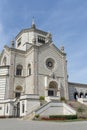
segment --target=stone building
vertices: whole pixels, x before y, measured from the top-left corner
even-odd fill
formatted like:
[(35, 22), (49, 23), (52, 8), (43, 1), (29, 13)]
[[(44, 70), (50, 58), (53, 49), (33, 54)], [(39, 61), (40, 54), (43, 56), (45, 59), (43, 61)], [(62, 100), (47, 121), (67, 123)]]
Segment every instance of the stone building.
[[(23, 116), (28, 114), (34, 109), (40, 105), (39, 98), (40, 96), (44, 96), (46, 101), (51, 101), (52, 99), (59, 100), (60, 100), (61, 97), (65, 97), (65, 99), (70, 100), (76, 99), (78, 95), (77, 90), (78, 92), (79, 86), (79, 85), (71, 83), (68, 83), (66, 54), (64, 51), (64, 47), (61, 47), (61, 49), (58, 49), (54, 44), (52, 40), (52, 36), (50, 33), (37, 29), (35, 24), (33, 21), (31, 28), (21, 30), (17, 36), (15, 41), (11, 41), (11, 47), (5, 46), (0, 56), (0, 115), (2, 116), (6, 116), (19, 115)], [(87, 85), (80, 85), (81, 91), (84, 87), (86, 92), (87, 90)], [(75, 88), (75, 85), (77, 89), (73, 89)], [(85, 91), (85, 95), (86, 97), (86, 93)]]

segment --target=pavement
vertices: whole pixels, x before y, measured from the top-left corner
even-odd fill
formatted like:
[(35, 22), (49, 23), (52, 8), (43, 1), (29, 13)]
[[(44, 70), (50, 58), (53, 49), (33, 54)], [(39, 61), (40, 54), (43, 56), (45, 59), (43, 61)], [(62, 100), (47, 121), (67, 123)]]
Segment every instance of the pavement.
[(83, 121), (69, 122), (56, 122), (42, 121), (31, 121), (27, 120), (15, 119), (0, 119), (0, 130), (87, 130), (87, 121)]

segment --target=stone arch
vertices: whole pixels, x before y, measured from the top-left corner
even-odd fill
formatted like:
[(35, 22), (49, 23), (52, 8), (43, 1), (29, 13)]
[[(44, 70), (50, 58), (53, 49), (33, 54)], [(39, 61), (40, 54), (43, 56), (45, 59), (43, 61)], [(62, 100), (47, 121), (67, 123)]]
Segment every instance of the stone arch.
[(49, 88), (53, 88), (57, 89), (58, 85), (56, 81), (51, 81), (49, 84)]
[(78, 92), (75, 92), (74, 94), (74, 98), (76, 101), (79, 95)]
[(80, 98), (83, 98), (84, 97), (84, 93), (82, 92), (80, 92)]
[(20, 86), (17, 86), (15, 90), (17, 91), (21, 91), (20, 92), (24, 89)]
[(87, 98), (87, 91), (85, 94), (85, 98)]
[(52, 81), (49, 83), (48, 90), (48, 96), (57, 96), (58, 85), (56, 81)]

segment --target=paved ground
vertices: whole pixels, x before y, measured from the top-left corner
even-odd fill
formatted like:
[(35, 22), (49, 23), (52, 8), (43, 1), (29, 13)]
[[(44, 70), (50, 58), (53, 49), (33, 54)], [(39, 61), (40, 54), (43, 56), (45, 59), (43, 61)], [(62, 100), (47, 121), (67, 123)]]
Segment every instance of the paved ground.
[(87, 121), (77, 122), (66, 122), (64, 123), (62, 122), (63, 123), (59, 122), (61, 123), (57, 122), (50, 122), (36, 121), (25, 121), (18, 119), (0, 119), (0, 130), (87, 130)]

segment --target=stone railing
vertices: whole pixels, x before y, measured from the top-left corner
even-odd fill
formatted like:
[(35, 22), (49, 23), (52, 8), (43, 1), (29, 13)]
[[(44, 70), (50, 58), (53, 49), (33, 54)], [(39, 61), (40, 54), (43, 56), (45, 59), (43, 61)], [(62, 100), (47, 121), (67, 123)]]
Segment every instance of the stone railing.
[(45, 100), (48, 102), (53, 101), (59, 101), (60, 99), (60, 97), (56, 96), (48, 96), (46, 98), (45, 96)]
[(87, 105), (87, 98), (78, 98), (77, 101), (83, 104)]
[(39, 96), (34, 94), (26, 94), (28, 95), (24, 95), (20, 97), (20, 100), (27, 99), (34, 99), (39, 100)]

